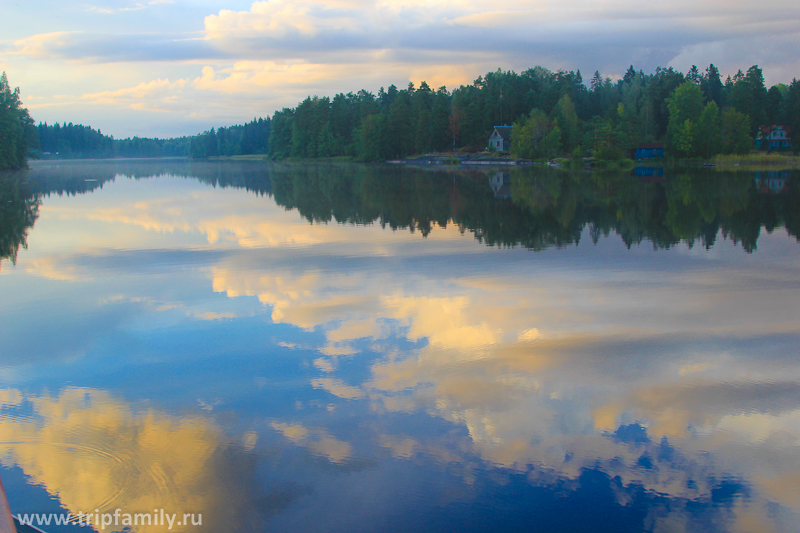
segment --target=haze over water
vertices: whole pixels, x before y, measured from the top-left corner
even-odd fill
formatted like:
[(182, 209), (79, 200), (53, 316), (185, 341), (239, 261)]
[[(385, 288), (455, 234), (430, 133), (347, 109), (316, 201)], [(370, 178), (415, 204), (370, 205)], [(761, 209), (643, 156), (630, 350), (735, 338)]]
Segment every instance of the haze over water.
[[(14, 512), (166, 512), (203, 514), (203, 525), (175, 527), (183, 531), (794, 531), (800, 514), (800, 246), (800, 176), (795, 172), (763, 173), (684, 170), (571, 173), (539, 168), (471, 173), (385, 166), (163, 161), (33, 162), (29, 172), (0, 175), (0, 255), (0, 472)], [(77, 526), (59, 526), (48, 531), (77, 531)], [(165, 531), (160, 525), (134, 531)]]

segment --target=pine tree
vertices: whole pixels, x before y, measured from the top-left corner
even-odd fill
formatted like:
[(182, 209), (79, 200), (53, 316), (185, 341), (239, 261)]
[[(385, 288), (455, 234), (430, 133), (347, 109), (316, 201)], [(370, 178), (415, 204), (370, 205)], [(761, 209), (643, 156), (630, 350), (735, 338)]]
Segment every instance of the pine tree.
[(36, 132), (33, 121), (29, 115), (27, 109), (22, 107), (19, 96), (20, 92), (18, 87), (11, 91), (7, 77), (4, 71), (0, 77), (0, 169), (18, 168), (26, 166), (30, 149), (36, 145)]
[(707, 102), (714, 101), (718, 107), (722, 107), (722, 93), (723, 85), (720, 77), (719, 70), (711, 63), (706, 70), (706, 74), (703, 79), (701, 86), (703, 89), (705, 96)]

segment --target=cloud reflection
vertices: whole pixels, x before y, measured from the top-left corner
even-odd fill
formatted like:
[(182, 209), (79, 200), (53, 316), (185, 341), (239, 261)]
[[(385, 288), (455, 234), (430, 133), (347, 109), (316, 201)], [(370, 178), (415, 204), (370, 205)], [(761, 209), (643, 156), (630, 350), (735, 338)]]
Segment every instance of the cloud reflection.
[[(125, 513), (152, 513), (155, 508), (170, 513), (201, 513), (204, 527), (176, 527), (174, 531), (247, 531), (248, 516), (256, 510), (263, 518), (276, 510), (265, 505), (255, 506), (253, 501), (263, 497), (263, 491), (252, 483), (252, 458), (244, 452), (255, 447), (256, 437), (251, 433), (244, 435), (242, 447), (228, 444), (220, 428), (208, 417), (197, 415), (172, 416), (156, 409), (137, 410), (105, 391), (85, 388), (66, 388), (56, 395), (30, 395), (14, 389), (0, 389), (0, 408), (4, 411), (0, 421), (0, 460), (5, 467), (18, 466), (33, 483), (41, 486), (72, 514), (121, 511)], [(135, 531), (163, 531), (161, 526), (144, 524)], [(18, 511), (36, 512), (36, 502), (27, 502)], [(330, 444), (322, 439), (323, 448)], [(282, 505), (289, 505), (290, 497)]]
[[(69, 216), (84, 217), (91, 224), (118, 223), (148, 231), (203, 234), (202, 248), (219, 251), (200, 262), (205, 290), (232, 300), (257, 299), (274, 322), (297, 329), (313, 375), (302, 382), (335, 411), (369, 409), (374, 421), (421, 414), (448, 428), (441, 434), (376, 424), (364, 430), (382, 452), (403, 460), (430, 458), (444, 465), (456, 464), (467, 481), (481, 466), (527, 475), (531, 483), (576, 482), (589, 470), (599, 470), (625, 487), (634, 486), (684, 502), (707, 502), (724, 482), (745, 488), (750, 496), (731, 500), (730, 530), (767, 529), (774, 519), (800, 512), (797, 487), (800, 480), (800, 368), (792, 355), (800, 338), (795, 273), (786, 263), (729, 254), (727, 243), (719, 244), (714, 256), (683, 247), (657, 252), (626, 251), (622, 264), (604, 255), (613, 243), (534, 255), (524, 251), (488, 249), (449, 230), (431, 233), (429, 240), (372, 227), (304, 224), (293, 214), (263, 206), (262, 201), (224, 191), (222, 204), (180, 205), (181, 200), (125, 202), (106, 210), (73, 210)], [(177, 457), (173, 477), (190, 486), (205, 476), (220, 435), (204, 418), (175, 420), (164, 414), (138, 415), (96, 392), (79, 390), (31, 401), (44, 426), (20, 419), (0, 422), (29, 440), (45, 439), (44, 431), (103, 436), (104, 423), (130, 444), (127, 454), (143, 456), (141, 482), (162, 491), (153, 457), (172, 458), (168, 443), (185, 441), (196, 449), (193, 463)], [(242, 441), (253, 448), (269, 430), (338, 468), (346, 468), (356, 455), (354, 441), (334, 430), (335, 416), (324, 413), (311, 421), (271, 417), (259, 434), (249, 432)], [(55, 467), (39, 471), (22, 448), (7, 452), (49, 488), (77, 490)], [(654, 509), (654, 530), (685, 529), (693, 517)], [(26, 273), (56, 278), (74, 258), (47, 258)], [(137, 264), (135, 252), (114, 263), (121, 274)], [(215, 320), (235, 315), (207, 310), (192, 315)], [(21, 394), (10, 390), (2, 397), (19, 406)], [(100, 264), (91, 256), (82, 263), (89, 273)], [(113, 493), (113, 479), (96, 490)], [(117, 257), (113, 242), (106, 242), (109, 256)], [(300, 347), (276, 337), (274, 345)], [(180, 500), (183, 485), (170, 488)], [(367, 368), (353, 372), (356, 358)], [(622, 490), (616, 495), (623, 504), (629, 495)], [(101, 408), (82, 407), (86, 399)], [(794, 262), (796, 242), (788, 253)], [(50, 213), (64, 216), (61, 206)]]

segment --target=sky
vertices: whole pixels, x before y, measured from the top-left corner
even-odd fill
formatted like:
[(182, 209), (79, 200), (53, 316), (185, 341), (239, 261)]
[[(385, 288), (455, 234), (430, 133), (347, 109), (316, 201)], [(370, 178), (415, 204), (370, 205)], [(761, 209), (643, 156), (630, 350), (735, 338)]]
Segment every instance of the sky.
[(685, 73), (694, 63), (702, 69), (714, 62), (725, 76), (757, 63), (763, 70), (767, 84), (788, 83), (800, 73), (800, 5), (794, 0), (777, 0), (768, 7), (742, 0), (707, 0), (643, 3), (629, 0), (545, 2), (541, 0), (522, 0), (497, 6), (479, 0), (301, 0), (233, 1), (203, 0), (89, 0), (85, 3), (59, 0), (3, 0), (0, 10), (0, 70), (6, 71), (12, 87), (20, 86), (22, 101), (36, 121), (88, 124), (118, 138), (136, 135), (165, 137), (196, 134), (207, 129), (241, 123), (295, 105), (308, 95), (332, 96), (337, 93), (424, 82), (434, 87), (467, 85), (483, 73), (497, 69), (521, 71), (537, 65), (550, 69), (581, 70), (586, 82), (596, 70), (607, 77), (619, 77), (631, 65), (650, 73), (658, 66), (672, 66)]

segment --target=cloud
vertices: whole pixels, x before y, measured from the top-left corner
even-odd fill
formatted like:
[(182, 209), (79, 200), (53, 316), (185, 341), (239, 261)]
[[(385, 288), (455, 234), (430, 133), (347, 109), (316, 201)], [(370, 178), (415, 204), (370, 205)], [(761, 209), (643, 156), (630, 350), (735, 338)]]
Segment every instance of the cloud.
[(183, 88), (186, 84), (185, 80), (178, 80), (172, 84), (169, 80), (158, 79), (146, 83), (144, 82), (134, 87), (120, 89), (113, 91), (106, 91), (98, 93), (91, 93), (83, 95), (83, 98), (90, 100), (94, 103), (108, 103), (119, 98), (130, 98), (140, 100), (144, 98), (162, 94), (167, 90), (171, 89), (173, 90)]
[[(66, 510), (72, 513), (113, 513), (117, 507), (124, 513), (152, 513), (155, 508), (176, 513), (190, 512), (202, 514), (202, 526), (211, 531), (239, 531), (249, 513), (257, 506), (262, 519), (288, 506), (294, 498), (290, 494), (276, 502), (268, 502), (262, 485), (253, 475), (253, 455), (247, 453), (258, 445), (259, 435), (251, 429), (232, 442), (207, 414), (182, 413), (178, 418), (155, 408), (139, 410), (106, 391), (89, 388), (68, 387), (55, 394), (32, 395), (13, 389), (0, 389), (0, 407), (13, 409), (3, 412), (0, 423), (3, 440), (0, 444), (0, 461), (6, 468), (17, 467), (24, 472), (26, 482), (41, 487)], [(311, 431), (308, 440), (334, 460), (347, 458), (349, 447), (322, 432)], [(163, 531), (163, 526), (147, 525), (143, 522), (138, 532)], [(187, 524), (175, 525), (174, 531), (206, 531)], [(214, 407), (217, 401), (210, 404), (200, 403), (204, 407)]]
[(36, 34), (14, 41), (9, 53), (12, 57), (16, 56), (38, 60), (69, 60), (77, 62), (104, 63), (139, 62), (170, 62), (217, 59), (230, 57), (218, 48), (212, 47), (204, 40), (191, 34), (173, 34), (133, 33), (109, 34), (92, 31), (75, 30)]
[(190, 313), (190, 315), (200, 320), (210, 321), (228, 319), (235, 318), (237, 317), (236, 313), (230, 312), (219, 313), (215, 312), (205, 311), (207, 312)]
[[(432, 2), (365, 0), (288, 1), (256, 1), (246, 10), (224, 9), (200, 17), (192, 7), (193, 29), (155, 32), (132, 14), (159, 6), (150, 1), (88, 7), (107, 20), (131, 10), (131, 28), (115, 32), (75, 25), (76, 30), (35, 33), (6, 45), (12, 68), (33, 72), (19, 81), (24, 90), (37, 97), (38, 120), (64, 120), (80, 114), (82, 121), (102, 125), (104, 131), (141, 135), (154, 124), (174, 132), (180, 118), (180, 133), (193, 134), (221, 123), (238, 122), (296, 105), (308, 95), (332, 96), (337, 93), (427, 81), (432, 87), (466, 85), (485, 72), (500, 68), (520, 71), (539, 64), (551, 69), (583, 70), (585, 79), (596, 69), (604, 75), (619, 75), (630, 65), (650, 73), (658, 66), (673, 66), (684, 72), (692, 65), (717, 64), (723, 76), (759, 63), (769, 84), (788, 81), (797, 76), (800, 60), (793, 52), (800, 44), (800, 8), (786, 0), (768, 10), (741, 0), (723, 7), (712, 1), (640, 5), (629, 0), (599, 3), (574, 0), (552, 5), (530, 0), (496, 8), (486, 2), (450, 0)], [(81, 88), (59, 101), (55, 93), (64, 95), (64, 79)], [(50, 63), (52, 69), (30, 69), (33, 61)], [(109, 78), (109, 68), (118, 74)], [(117, 111), (112, 117), (105, 108)]]
[(86, 11), (104, 14), (112, 14), (123, 13), (131, 11), (138, 11), (155, 7), (161, 5), (175, 3), (171, 0), (151, 0), (146, 2), (134, 2), (126, 6), (117, 8), (101, 6), (89, 5), (84, 6)]
[(311, 11), (320, 3), (313, 4), (308, 2), (293, 2), (285, 0), (255, 1), (248, 12), (240, 12), (224, 9), (216, 15), (210, 15), (205, 18), (206, 39), (216, 39), (234, 34), (240, 39), (245, 39), (267, 35), (274, 38), (280, 38), (292, 33), (307, 37), (314, 37), (322, 27), (351, 31), (355, 28), (351, 17), (321, 17)]
[(280, 54), (284, 57), (317, 57), (338, 50), (360, 53), (367, 51), (404, 50), (447, 51), (450, 55), (465, 51), (493, 53), (495, 63), (502, 57), (528, 58), (528, 67), (537, 59), (554, 57), (566, 68), (581, 63), (578, 53), (589, 54), (601, 69), (608, 67), (608, 60), (602, 60), (602, 52), (628, 50), (624, 58), (644, 57), (657, 48), (672, 50), (670, 60), (685, 46), (706, 42), (769, 35), (771, 39), (780, 41), (783, 35), (795, 34), (800, 11), (789, 1), (779, 10), (764, 10), (743, 1), (726, 7), (723, 13), (711, 2), (680, 2), (676, 4), (643, 6), (630, 2), (589, 3), (578, 0), (551, 6), (532, 1), (516, 3), (512, 8), (494, 8), (483, 3), (467, 1), (419, 2), (290, 2), (281, 0), (254, 3), (249, 11), (224, 10), (205, 18), (205, 37), (217, 46), (239, 57)]
[[(30, 274), (53, 280), (71, 281), (77, 279), (80, 274), (78, 267), (59, 257), (55, 256), (47, 256), (36, 259), (34, 259), (25, 263), (25, 271)], [(83, 275), (79, 277), (86, 279)]]
[(335, 369), (334, 363), (329, 360), (324, 358), (318, 358), (313, 361), (314, 366), (320, 370), (328, 373), (333, 372)]
[(27, 56), (37, 59), (42, 59), (51, 57), (54, 51), (63, 49), (71, 46), (74, 41), (74, 36), (82, 32), (70, 32), (62, 31), (34, 35), (14, 42), (14, 49), (9, 53)]
[[(307, 224), (294, 212), (272, 211), (268, 199), (229, 189), (215, 190), (213, 201), (202, 188), (167, 188), (192, 182), (165, 181), (156, 198), (136, 200), (127, 188), (136, 182), (120, 178), (104, 190), (103, 209), (53, 209), (48, 216), (90, 220), (93, 229), (116, 225), (100, 244), (111, 249), (106, 256), (83, 259), (82, 268), (113, 280), (115, 272), (141, 271), (150, 251), (137, 255), (116, 250), (120, 226), (142, 232), (185, 233), (177, 245), (216, 253), (191, 252), (206, 288), (233, 299), (249, 297), (273, 308), (273, 320), (314, 332), (308, 337), (322, 345), (314, 367), (325, 374), (305, 382), (339, 405), (367, 406), (389, 418), (396, 412), (425, 413), (452, 425), (460, 446), (450, 446), (455, 461), (477, 461), (523, 472), (546, 470), (576, 480), (584, 468), (596, 468), (644, 489), (695, 501), (712, 491), (716, 479), (740, 476), (759, 493), (794, 509), (800, 504), (788, 491), (796, 486), (800, 368), (791, 358), (798, 337), (796, 281), (784, 258), (772, 263), (767, 256), (747, 256), (726, 242), (717, 247), (739, 255), (713, 257), (681, 247), (655, 254), (627, 251), (625, 270), (604, 255), (615, 242), (532, 254), (524, 250), (489, 250), (466, 235), (450, 241), (457, 228), (435, 231), (426, 241), (406, 233), (390, 233), (379, 228)], [(339, 465), (353, 458), (352, 446), (326, 429), (293, 422), (275, 422), (270, 426), (287, 440)], [(445, 448), (441, 440), (385, 434), (387, 425), (379, 429), (378, 445), (400, 458)], [(378, 354), (355, 371), (334, 363), (336, 355), (358, 353), (367, 345)], [(626, 442), (619, 430), (638, 420), (648, 439)], [(684, 456), (672, 462), (662, 436)], [(641, 458), (654, 461), (655, 469), (639, 468)], [(55, 261), (53, 272), (68, 272)], [(382, 340), (390, 349), (372, 349)], [(15, 402), (19, 396), (9, 392), (6, 401)]]
[(339, 380), (328, 378), (318, 378), (311, 381), (313, 387), (323, 389), (338, 397), (346, 399), (357, 399), (365, 397), (365, 394), (363, 390), (357, 387), (350, 386)]
[[(774, 59), (762, 54), (762, 62), (777, 63), (792, 59), (785, 56), (790, 44), (796, 43), (800, 10), (790, 2), (769, 11), (741, 1), (722, 10), (710, 2), (679, 2), (679, 7), (655, 4), (644, 7), (630, 1), (596, 4), (575, 0), (552, 6), (533, 1), (516, 3), (513, 8), (496, 9), (480, 2), (447, 1), (434, 3), (366, 1), (336, 2), (272, 0), (254, 2), (247, 12), (225, 9), (204, 18), (202, 38), (192, 34), (158, 35), (139, 33), (113, 35), (85, 32), (59, 32), (35, 35), (15, 42), (15, 53), (37, 58), (57, 58), (108, 62), (131, 61), (229, 60), (234, 62), (247, 60), (289, 62), (312, 65), (319, 70), (330, 64), (340, 72), (358, 73), (357, 65), (378, 64), (384, 76), (401, 65), (405, 75), (420, 67), (457, 66), (493, 70), (497, 67), (526, 68), (545, 61), (548, 67), (622, 69), (633, 60), (682, 61), (682, 54), (693, 47), (765, 39), (784, 57)], [(411, 63), (393, 65), (386, 56), (414, 50), (424, 51)], [(150, 4), (138, 3), (131, 7), (115, 9), (143, 9)], [(752, 52), (752, 45), (739, 48), (739, 54)], [(609, 51), (619, 52), (622, 57), (608, 58)], [(636, 65), (650, 71), (656, 64)], [(356, 90), (362, 87), (339, 87), (341, 91)], [(332, 79), (346, 79), (346, 75), (337, 75)], [(477, 62), (475, 53), (485, 55)]]
[(273, 429), (281, 433), (289, 440), (296, 445), (308, 448), (313, 454), (322, 456), (334, 463), (340, 464), (347, 462), (351, 458), (353, 453), (352, 446), (348, 443), (337, 439), (322, 429), (308, 428), (301, 424), (295, 424), (279, 422), (274, 422), (270, 424)]

